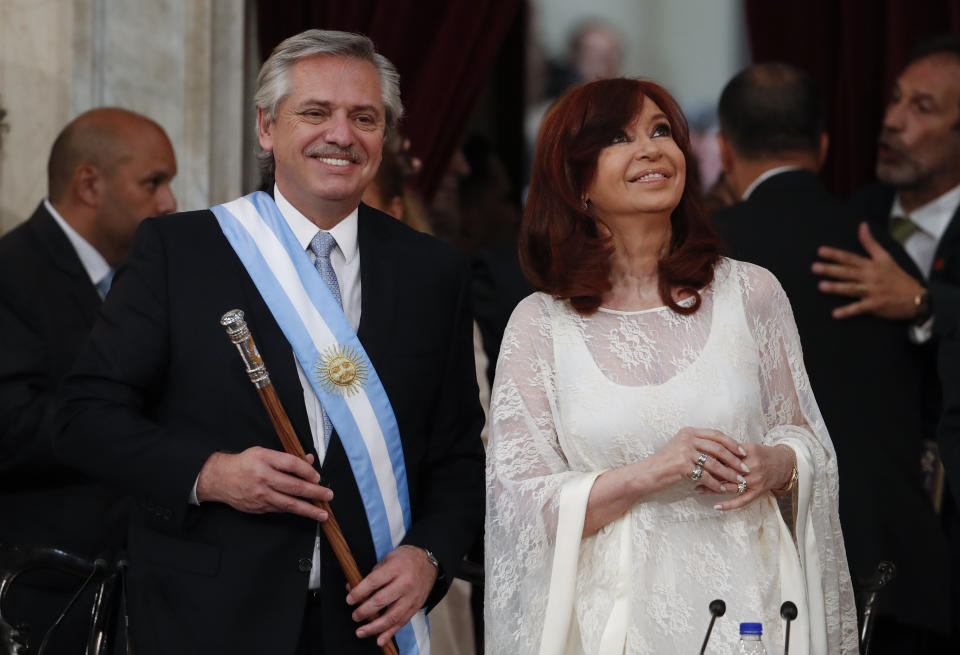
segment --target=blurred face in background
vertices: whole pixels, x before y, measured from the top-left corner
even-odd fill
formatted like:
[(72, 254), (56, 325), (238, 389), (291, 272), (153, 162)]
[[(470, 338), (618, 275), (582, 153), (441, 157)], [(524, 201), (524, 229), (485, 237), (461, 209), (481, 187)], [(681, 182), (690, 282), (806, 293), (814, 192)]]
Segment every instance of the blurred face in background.
[(913, 63), (905, 69), (896, 82), (887, 106), (878, 143), (877, 177), (882, 181), (903, 189), (921, 192), (933, 199), (960, 183), (960, 70), (960, 61), (948, 55), (933, 55)]
[(619, 74), (621, 59), (621, 50), (619, 36), (609, 29), (601, 26), (594, 26), (586, 29), (580, 36), (575, 45), (574, 58), (574, 64), (582, 80), (586, 82), (614, 77)]
[(151, 125), (137, 125), (137, 130), (131, 130), (124, 143), (124, 153), (103, 174), (103, 192), (97, 217), (98, 248), (111, 265), (115, 266), (125, 259), (136, 228), (144, 218), (174, 212), (178, 206), (170, 185), (178, 169), (172, 145), (164, 132)]

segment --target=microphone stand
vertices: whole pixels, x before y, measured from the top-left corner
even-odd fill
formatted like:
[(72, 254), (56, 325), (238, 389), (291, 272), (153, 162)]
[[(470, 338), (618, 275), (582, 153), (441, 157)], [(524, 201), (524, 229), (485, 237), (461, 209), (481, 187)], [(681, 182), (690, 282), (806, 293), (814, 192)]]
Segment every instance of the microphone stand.
[(798, 614), (798, 610), (795, 604), (790, 601), (786, 601), (781, 605), (780, 612), (781, 617), (785, 619), (786, 623), (786, 627), (784, 647), (784, 655), (789, 655), (790, 628), (791, 622), (797, 618)]
[(709, 610), (711, 614), (711, 617), (702, 646), (699, 652), (699, 655), (704, 655), (714, 624), (717, 618), (723, 616), (726, 610), (726, 606), (724, 600), (716, 599), (709, 604)]
[[(224, 314), (220, 321), (232, 342), (240, 353), (251, 381), (257, 389), (260, 398), (283, 445), (286, 452), (304, 460), (306, 455), (273, 386), (266, 368), (247, 325), (242, 310), (234, 309)], [(358, 566), (329, 505), (326, 501), (316, 501), (314, 504), (327, 512), (328, 520), (321, 522), (321, 527), (351, 587), (355, 587), (363, 579)], [(399, 655), (392, 640), (388, 640), (381, 648), (386, 655)]]

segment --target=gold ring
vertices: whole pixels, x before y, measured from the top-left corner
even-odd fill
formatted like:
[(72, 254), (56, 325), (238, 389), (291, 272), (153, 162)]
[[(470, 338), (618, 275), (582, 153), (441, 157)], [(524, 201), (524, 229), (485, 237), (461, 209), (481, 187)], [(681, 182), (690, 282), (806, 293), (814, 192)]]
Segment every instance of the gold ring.
[(695, 464), (702, 467), (706, 462), (708, 458), (708, 456), (707, 455), (703, 453), (699, 453)]
[(689, 477), (692, 481), (699, 481), (702, 477), (703, 473), (703, 469), (701, 465), (697, 464), (694, 468)]
[(747, 490), (748, 486), (747, 482), (745, 480), (740, 482), (739, 482), (737, 486), (737, 495), (741, 495)]

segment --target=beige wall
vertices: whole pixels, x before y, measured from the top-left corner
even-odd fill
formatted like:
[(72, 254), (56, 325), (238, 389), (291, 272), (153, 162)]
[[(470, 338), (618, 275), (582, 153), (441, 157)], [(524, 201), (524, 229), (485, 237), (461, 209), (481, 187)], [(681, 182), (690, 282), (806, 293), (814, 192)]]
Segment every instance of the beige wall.
[(65, 123), (84, 110), (101, 105), (121, 106), (150, 116), (165, 128), (176, 150), (179, 172), (172, 185), (181, 209), (193, 209), (228, 200), (240, 194), (245, 148), (250, 147), (252, 126), (244, 125), (245, 2), (236, 0), (1, 0), (0, 5), (0, 101), (8, 111), (9, 131), (4, 138), (0, 161), (0, 233), (26, 219), (46, 192), (46, 161), (52, 141)]

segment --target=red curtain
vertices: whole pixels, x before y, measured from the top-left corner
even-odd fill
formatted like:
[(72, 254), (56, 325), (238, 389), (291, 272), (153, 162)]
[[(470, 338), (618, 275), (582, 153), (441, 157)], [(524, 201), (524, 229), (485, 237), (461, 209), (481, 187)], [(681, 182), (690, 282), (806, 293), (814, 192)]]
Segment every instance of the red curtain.
[(468, 4), (446, 0), (301, 0), (297, 2), (261, 2), (258, 6), (258, 25), (262, 59), (266, 58), (275, 46), (285, 38), (308, 28), (332, 29), (364, 33), (373, 40), (378, 50), (394, 63), (401, 75), (401, 89), (406, 115), (401, 129), (411, 140), (413, 152), (424, 162), (418, 184), (428, 199), (435, 189), (462, 134), (478, 96), (486, 83), (504, 39), (518, 15), (521, 0), (472, 0)]
[(826, 103), (827, 126), (831, 141), (830, 153), (823, 174), (825, 181), (836, 193), (845, 194), (873, 180), (877, 139), (887, 96), (896, 76), (902, 68), (914, 44), (923, 37), (950, 32), (960, 32), (960, 0), (809, 0), (793, 3), (771, 2), (767, 0), (745, 0), (748, 35), (754, 62), (783, 61), (802, 68), (819, 81)]

